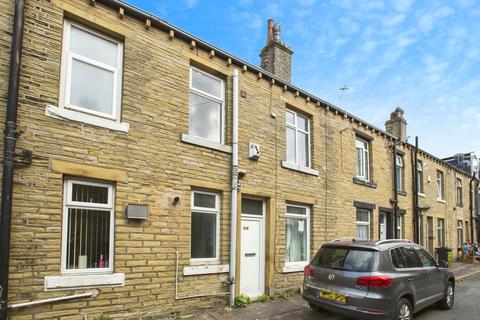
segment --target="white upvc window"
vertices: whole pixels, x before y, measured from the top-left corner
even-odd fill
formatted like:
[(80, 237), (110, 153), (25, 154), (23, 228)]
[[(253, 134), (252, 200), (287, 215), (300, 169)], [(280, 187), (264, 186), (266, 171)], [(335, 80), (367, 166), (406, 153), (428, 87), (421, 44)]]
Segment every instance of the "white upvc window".
[(60, 107), (120, 122), (123, 59), (123, 43), (113, 38), (79, 24), (65, 20), (64, 28), (62, 58), (60, 100)]
[(357, 231), (356, 238), (360, 240), (370, 240), (371, 230), (370, 231), (371, 225), (371, 212), (370, 210), (357, 208), (356, 217)]
[(219, 195), (216, 193), (200, 191), (192, 191), (191, 200), (191, 262), (218, 262), (219, 258), (220, 220), (220, 204)]
[(437, 170), (436, 179), (436, 186), (437, 196), (437, 200), (444, 200), (444, 175), (442, 171)]
[(356, 140), (356, 177), (363, 180), (368, 181), (370, 180), (370, 163), (369, 146), (369, 142), (357, 137)]
[(437, 220), (437, 224), (438, 238), (437, 236), (438, 242), (438, 246), (440, 247), (445, 245), (444, 236), (444, 220), (439, 218)]
[(463, 204), (463, 197), (462, 184), (462, 180), (457, 178), (456, 181), (456, 200), (457, 206), (462, 206)]
[(61, 270), (63, 274), (108, 273), (113, 272), (114, 241), (114, 188), (113, 184), (74, 179), (66, 179), (64, 189), (64, 204), (63, 217)]
[(404, 168), (403, 157), (400, 155), (396, 155), (396, 164), (395, 168), (396, 182), (396, 189), (399, 191), (403, 191), (403, 172)]
[(457, 244), (460, 249), (463, 245), (463, 221), (459, 220), (457, 222)]
[(423, 194), (424, 190), (423, 185), (423, 162), (419, 160), (417, 162), (417, 192), (421, 194)]
[(400, 214), (397, 214), (397, 238), (399, 239), (403, 239), (403, 228), (404, 216)]
[(225, 85), (223, 80), (199, 69), (194, 67), (190, 67), (190, 86), (189, 109), (189, 135), (197, 137), (222, 144), (224, 143), (225, 120)]
[(305, 266), (310, 261), (310, 208), (307, 206), (288, 204), (286, 206), (286, 266)]
[(297, 113), (297, 112), (287, 109), (286, 112), (286, 161), (302, 167), (310, 167), (311, 162), (310, 159), (310, 119)]

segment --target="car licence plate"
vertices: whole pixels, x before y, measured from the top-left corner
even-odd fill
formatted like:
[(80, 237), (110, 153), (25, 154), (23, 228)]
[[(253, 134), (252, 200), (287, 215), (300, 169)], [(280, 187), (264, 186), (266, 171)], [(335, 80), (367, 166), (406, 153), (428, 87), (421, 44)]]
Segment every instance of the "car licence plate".
[(335, 301), (342, 304), (346, 304), (346, 299), (347, 297), (345, 295), (339, 294), (333, 292), (321, 290), (319, 292), (319, 297), (322, 298), (330, 300)]

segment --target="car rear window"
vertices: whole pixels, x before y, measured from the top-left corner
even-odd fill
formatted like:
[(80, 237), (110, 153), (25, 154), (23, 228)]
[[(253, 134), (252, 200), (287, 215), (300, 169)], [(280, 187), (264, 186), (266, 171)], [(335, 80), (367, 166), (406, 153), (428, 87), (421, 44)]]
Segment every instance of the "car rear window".
[(372, 272), (376, 260), (377, 252), (373, 251), (357, 249), (336, 247), (323, 247), (318, 252), (312, 262), (313, 266), (337, 269), (360, 272)]

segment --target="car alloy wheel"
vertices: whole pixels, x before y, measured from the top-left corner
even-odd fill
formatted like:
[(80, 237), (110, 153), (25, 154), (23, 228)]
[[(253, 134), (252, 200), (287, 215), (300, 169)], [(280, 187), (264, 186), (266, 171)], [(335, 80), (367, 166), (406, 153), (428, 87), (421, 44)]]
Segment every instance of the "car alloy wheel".
[(403, 303), (400, 307), (399, 313), (398, 320), (411, 320), (411, 312), (410, 307), (407, 303)]
[(449, 283), (447, 289), (446, 303), (449, 309), (450, 308), (451, 308), (453, 304), (454, 298), (454, 291), (452, 286), (451, 283)]

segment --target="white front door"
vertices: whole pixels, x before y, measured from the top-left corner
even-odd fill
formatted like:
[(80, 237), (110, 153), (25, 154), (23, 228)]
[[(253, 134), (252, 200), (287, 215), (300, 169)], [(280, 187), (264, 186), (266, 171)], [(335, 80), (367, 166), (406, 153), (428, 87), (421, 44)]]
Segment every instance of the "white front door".
[(386, 214), (384, 213), (380, 213), (379, 220), (379, 239), (382, 240), (386, 240), (387, 238), (386, 218)]
[[(264, 246), (265, 241), (264, 236), (264, 203), (262, 200), (242, 199), (241, 237), (240, 276), (240, 293), (245, 294), (252, 298), (256, 298), (264, 293), (264, 265), (265, 261)], [(249, 208), (251, 213), (247, 213)]]

